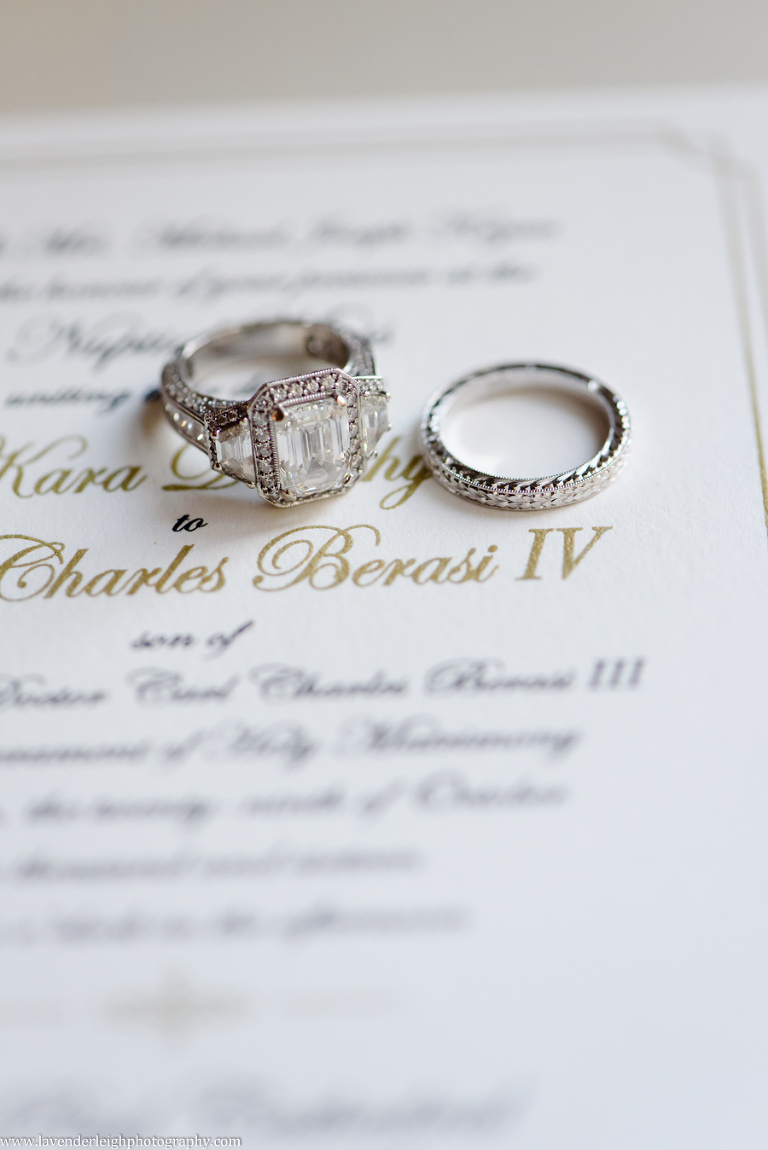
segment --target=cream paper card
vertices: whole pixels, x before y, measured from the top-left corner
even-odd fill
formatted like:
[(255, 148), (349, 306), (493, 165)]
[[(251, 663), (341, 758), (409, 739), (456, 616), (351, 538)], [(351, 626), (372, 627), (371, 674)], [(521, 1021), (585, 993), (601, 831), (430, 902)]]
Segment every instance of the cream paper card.
[[(768, 557), (759, 411), (764, 377), (756, 235), (742, 177), (707, 134), (707, 108), (615, 107), (497, 104), (155, 118), (4, 129), (0, 153), (0, 361), (2, 914), (0, 1135), (241, 1138), (243, 1146), (625, 1148), (762, 1147), (766, 1129), (766, 778), (763, 749)], [(220, 323), (281, 315), (340, 320), (369, 334), (390, 392), (392, 429), (370, 474), (345, 497), (281, 512), (208, 470), (205, 457), (175, 438), (150, 398), (162, 361), (181, 340)], [(545, 514), (505, 514), (458, 501), (425, 476), (414, 432), (422, 405), (435, 388), (477, 367), (539, 359), (593, 372), (624, 396), (633, 419), (633, 455), (615, 486), (594, 500)], [(564, 411), (525, 413), (550, 454), (586, 449), (590, 433)], [(465, 430), (478, 452), (500, 450), (496, 413), (478, 412)]]

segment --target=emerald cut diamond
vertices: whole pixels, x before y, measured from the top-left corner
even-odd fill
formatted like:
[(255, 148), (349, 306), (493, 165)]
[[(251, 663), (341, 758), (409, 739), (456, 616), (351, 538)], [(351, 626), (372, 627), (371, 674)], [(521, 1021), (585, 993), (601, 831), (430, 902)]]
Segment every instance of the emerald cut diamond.
[(274, 440), (277, 457), (280, 487), (290, 496), (300, 498), (329, 492), (342, 486), (349, 471), (350, 459), (350, 439), (349, 418), (346, 402), (338, 397), (328, 397), (288, 406), (275, 414)]

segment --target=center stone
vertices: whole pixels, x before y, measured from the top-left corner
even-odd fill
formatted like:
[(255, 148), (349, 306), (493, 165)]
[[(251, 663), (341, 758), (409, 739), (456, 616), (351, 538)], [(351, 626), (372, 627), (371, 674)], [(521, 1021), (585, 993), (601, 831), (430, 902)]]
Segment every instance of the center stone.
[(287, 408), (283, 419), (275, 423), (275, 442), (278, 459), (280, 484), (285, 491), (296, 496), (305, 496), (328, 491), (341, 485), (349, 466), (349, 426), (347, 408), (332, 398), (324, 398)]

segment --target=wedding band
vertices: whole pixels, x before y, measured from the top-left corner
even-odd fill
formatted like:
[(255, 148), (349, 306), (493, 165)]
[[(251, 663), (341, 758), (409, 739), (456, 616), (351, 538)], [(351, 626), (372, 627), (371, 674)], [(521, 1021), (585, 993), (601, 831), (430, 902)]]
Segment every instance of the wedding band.
[[(434, 395), (424, 409), (421, 426), (421, 439), (426, 460), (436, 479), (452, 493), (478, 503), (507, 510), (532, 511), (568, 505), (598, 494), (616, 478), (625, 463), (630, 442), (630, 423), (627, 407), (617, 394), (592, 376), (555, 365), (535, 363), (516, 363), (483, 370), (462, 378)], [(447, 416), (480, 399), (499, 394), (538, 388), (579, 396), (597, 404), (607, 418), (608, 430), (605, 441), (598, 452), (579, 467), (557, 474), (534, 478), (505, 477), (479, 471), (454, 456), (444, 445), (443, 432)]]
[[(363, 474), (382, 435), (389, 429), (386, 394), (376, 373), (370, 344), (366, 338), (331, 324), (279, 319), (218, 330), (185, 343), (163, 370), (160, 391), (167, 419), (186, 441), (208, 454), (212, 468), (257, 490), (271, 504), (287, 506), (336, 495), (350, 488)], [(237, 389), (248, 399), (227, 399), (206, 393), (206, 379), (218, 372), (246, 375)], [(320, 363), (319, 369), (292, 375), (291, 367), (309, 359)], [(285, 376), (272, 378), (275, 363)], [(262, 377), (265, 364), (271, 365), (266, 382)]]

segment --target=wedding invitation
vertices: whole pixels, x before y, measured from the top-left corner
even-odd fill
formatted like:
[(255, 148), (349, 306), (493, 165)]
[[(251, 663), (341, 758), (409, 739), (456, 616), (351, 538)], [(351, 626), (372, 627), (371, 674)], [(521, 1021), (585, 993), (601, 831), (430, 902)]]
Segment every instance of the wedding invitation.
[[(768, 505), (761, 413), (768, 406), (758, 149), (765, 97), (703, 98), (474, 103), (176, 115), (6, 126), (0, 132), (0, 755), (2, 836), (0, 1133), (39, 1146), (47, 1137), (186, 1140), (184, 1145), (509, 1148), (528, 1150), (762, 1147), (768, 1126), (765, 886), (768, 795), (763, 717), (767, 677)], [(390, 394), (391, 426), (367, 475), (345, 496), (281, 510), (221, 474), (167, 425), (155, 394), (162, 364), (182, 341), (220, 325), (277, 316), (344, 324), (368, 337)], [(418, 452), (418, 415), (433, 391), (473, 370), (514, 362), (551, 362), (594, 374), (624, 397), (633, 421), (632, 456), (618, 481), (593, 501), (517, 515), (463, 502), (436, 485)], [(592, 431), (570, 408), (531, 406), (516, 430), (493, 405), (479, 405), (463, 432), (483, 467), (512, 445), (544, 473), (589, 457)]]

